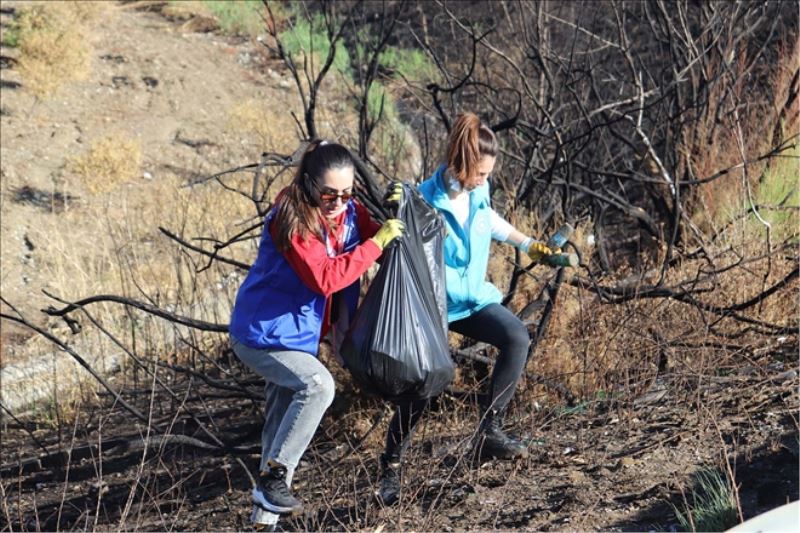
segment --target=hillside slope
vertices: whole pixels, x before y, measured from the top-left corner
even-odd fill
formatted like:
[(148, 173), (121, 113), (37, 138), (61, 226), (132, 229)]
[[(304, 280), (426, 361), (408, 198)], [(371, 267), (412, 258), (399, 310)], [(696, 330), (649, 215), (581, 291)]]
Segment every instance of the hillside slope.
[[(798, 373), (796, 369), (796, 337), (769, 336), (758, 346), (685, 341), (676, 329), (674, 343), (638, 339), (662, 351), (663, 366), (641, 375), (621, 364), (610, 386), (568, 407), (560, 396), (537, 387), (530, 374), (511, 407), (507, 425), (530, 446), (530, 457), (516, 463), (469, 464), (468, 447), (477, 416), (472, 390), (445, 396), (419, 427), (403, 475), (403, 498), (399, 506), (386, 510), (372, 498), (382, 437), (389, 417), (386, 406), (355, 391), (345, 372), (334, 365), (339, 391), (295, 477), (295, 492), (308, 504), (305, 514), (281, 523), (283, 530), (421, 530), (440, 531), (535, 530), (664, 530), (676, 528), (674, 507), (691, 501), (698, 471), (721, 464), (734, 479), (745, 518), (798, 497)], [(50, 99), (36, 99), (12, 61), (2, 71), (0, 127), (2, 246), (0, 290), (25, 316), (67, 339), (100, 370), (111, 370), (129, 359), (114, 356), (112, 343), (90, 345), (89, 333), (72, 337), (64, 322), (45, 318), (39, 309), (55, 303), (40, 291), (44, 289), (69, 300), (109, 291), (171, 302), (181, 278), (160, 268), (191, 261), (157, 231), (159, 225), (186, 232), (187, 237), (228, 235), (217, 224), (239, 225), (245, 211), (221, 201), (218, 188), (185, 186), (200, 176), (255, 160), (263, 149), (291, 151), (297, 140), (290, 110), (299, 110), (297, 95), (278, 62), (253, 41), (199, 32), (154, 10), (163, 1), (113, 4), (91, 35), (91, 69), (88, 79), (67, 83)], [(141, 369), (112, 376), (109, 382), (152, 418), (148, 424), (139, 422), (93, 382), (89, 398), (69, 411), (54, 387), (87, 373), (42, 339), (5, 321), (2, 328), (2, 403), (6, 409), (38, 402), (18, 419), (3, 417), (0, 530), (242, 530), (248, 528), (250, 477), (258, 465), (262, 385), (219, 340), (191, 346), (192, 366), (185, 368), (177, 348), (161, 351), (150, 343), (159, 323), (107, 312), (105, 322), (125, 330), (127, 343), (159, 365), (159, 384)], [(107, 174), (83, 175), (74, 166), (98, 141), (137, 146), (142, 159), (134, 175), (103, 181)], [(236, 283), (213, 279), (218, 271), (203, 273), (221, 287), (219, 295), (193, 294), (185, 306), (192, 316), (221, 322)], [(713, 350), (742, 352), (735, 365), (694, 370), (681, 357), (707, 357)], [(592, 340), (582, 355), (590, 366), (600, 363), (594, 344), (611, 344), (618, 335), (602, 329), (575, 338)], [(535, 353), (536, 362), (571, 352), (566, 334), (559, 345)], [(556, 320), (565, 322), (584, 309), (564, 296)], [(636, 327), (623, 317), (617, 330), (635, 337)], [(603, 322), (599, 312), (578, 325)], [(27, 4), (3, 1), (3, 11)], [(464, 376), (455, 387), (473, 386)], [(2, 55), (12, 57), (17, 51), (3, 47)], [(651, 360), (641, 356), (636, 365), (647, 366)], [(216, 448), (209, 434), (225, 442)]]
[[(254, 40), (190, 31), (194, 28), (149, 9), (164, 3), (140, 2), (129, 4), (107, 4), (87, 37), (90, 69), (87, 79), (67, 82), (52, 94), (39, 99), (18, 71), (19, 49), (3, 46), (2, 101), (0, 148), (0, 219), (3, 225), (0, 234), (0, 291), (30, 322), (64, 330), (64, 322), (46, 318), (39, 310), (56, 303), (41, 290), (72, 300), (100, 293), (137, 294), (137, 288), (158, 299), (161, 290), (177, 286), (166, 257), (176, 247), (157, 231), (161, 225), (188, 237), (224, 233), (215, 228), (240, 222), (241, 206), (220, 205), (213, 186), (186, 188), (186, 184), (209, 173), (255, 161), (263, 149), (292, 150), (297, 137), (286, 110), (297, 104), (295, 95), (264, 47)], [(11, 322), (3, 321), (0, 355), (4, 372), (4, 405), (13, 408), (53, 394), (51, 376), (60, 375), (65, 386), (84, 372), (67, 357)], [(92, 344), (87, 356), (101, 371), (116, 368), (120, 362), (106, 359), (103, 350)], [(13, 16), (31, 3), (3, 1), (3, 28), (7, 32)], [(108, 158), (117, 156), (128, 174), (119, 174)], [(208, 313), (226, 315), (225, 298), (219, 298), (220, 305)], [(107, 324), (119, 321), (121, 312), (104, 314)]]

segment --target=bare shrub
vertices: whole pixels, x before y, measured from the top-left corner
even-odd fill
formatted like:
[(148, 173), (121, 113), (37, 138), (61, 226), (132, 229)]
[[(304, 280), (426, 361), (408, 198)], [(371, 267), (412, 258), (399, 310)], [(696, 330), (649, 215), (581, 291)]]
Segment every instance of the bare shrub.
[(272, 108), (268, 102), (261, 102), (255, 99), (251, 99), (236, 103), (230, 110), (228, 122), (230, 130), (234, 132), (248, 134), (254, 137), (257, 146), (263, 149), (267, 147), (279, 152), (290, 152), (294, 147), (296, 135), (291, 117), (277, 109)]
[(40, 97), (45, 97), (54, 93), (61, 85), (70, 81), (86, 79), (90, 71), (91, 57), (90, 35), (94, 26), (108, 10), (109, 4), (105, 2), (89, 2), (71, 1), (69, 2), (50, 2), (34, 4), (21, 10), (17, 23), (17, 40), (20, 51), (19, 69), (27, 88)]
[(79, 176), (82, 184), (90, 193), (95, 194), (108, 192), (129, 180), (141, 175), (142, 154), (140, 141), (117, 135), (110, 136), (93, 141), (88, 149), (84, 154), (73, 157), (68, 163), (69, 170)]

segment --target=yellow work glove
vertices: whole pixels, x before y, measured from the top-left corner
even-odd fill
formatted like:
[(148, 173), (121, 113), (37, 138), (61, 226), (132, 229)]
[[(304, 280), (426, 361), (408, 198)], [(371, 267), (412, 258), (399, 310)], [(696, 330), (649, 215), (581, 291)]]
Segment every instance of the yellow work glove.
[(388, 207), (391, 206), (395, 206), (399, 205), (403, 195), (403, 187), (402, 183), (398, 182), (390, 183), (384, 196), (383, 205)]
[(530, 258), (534, 263), (538, 263), (542, 261), (546, 256), (556, 253), (560, 253), (560, 249), (553, 250), (543, 243), (541, 242), (535, 241), (530, 244), (528, 248), (527, 253)]
[(404, 231), (404, 224), (398, 219), (387, 219), (375, 235), (371, 239), (383, 250), (391, 242), (402, 235)]

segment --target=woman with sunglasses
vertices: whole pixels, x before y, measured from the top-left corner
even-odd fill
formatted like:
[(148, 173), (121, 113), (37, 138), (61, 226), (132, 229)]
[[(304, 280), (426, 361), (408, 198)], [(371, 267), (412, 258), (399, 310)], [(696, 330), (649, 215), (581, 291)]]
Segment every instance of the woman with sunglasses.
[[(354, 162), (348, 149), (338, 144), (318, 140), (311, 143), (303, 156), (293, 182), (279, 193), (266, 217), (256, 260), (238, 292), (231, 318), (230, 331), (233, 350), (246, 365), (265, 379), (266, 411), (262, 435), (261, 473), (253, 494), (254, 505), (253, 520), (262, 525), (275, 524), (278, 514), (298, 513), (303, 507), (289, 489), (293, 473), (333, 398), (335, 390), (332, 375), (317, 358), (320, 340), (356, 309), (359, 293), (359, 278), (381, 255), (384, 248), (405, 230), (400, 220), (390, 219), (381, 226), (372, 220), (366, 209), (353, 198)], [(398, 202), (401, 189), (394, 187), (387, 200)]]
[[(458, 115), (450, 133), (446, 160), (428, 180), (419, 185), (419, 189), (425, 199), (444, 216), (448, 232), (444, 244), (445, 275), (449, 329), (477, 341), (486, 342), (498, 348), (499, 353), (493, 369), (488, 391), (480, 401), (480, 419), (473, 445), (475, 455), (480, 458), (513, 459), (526, 455), (526, 449), (523, 444), (503, 431), (503, 417), (526, 363), (530, 339), (527, 328), (519, 318), (501, 304), (502, 295), (486, 278), (491, 239), (514, 245), (536, 262), (555, 251), (517, 230), (491, 208), (488, 178), (495, 165), (499, 150), (495, 134), (472, 113)], [(403, 452), (408, 445), (414, 428), (427, 404), (426, 400), (399, 404), (389, 427), (384, 454), (380, 457), (381, 466), (379, 496), (385, 504), (392, 505), (399, 497), (399, 469)]]

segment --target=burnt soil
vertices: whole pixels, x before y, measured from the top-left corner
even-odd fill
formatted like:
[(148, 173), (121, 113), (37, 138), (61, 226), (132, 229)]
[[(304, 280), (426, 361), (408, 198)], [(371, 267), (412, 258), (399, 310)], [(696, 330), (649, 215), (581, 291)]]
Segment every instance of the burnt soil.
[[(507, 420), (508, 429), (529, 444), (530, 457), (513, 463), (496, 461), (477, 464), (471, 460), (469, 444), (477, 414), (474, 403), (449, 392), (438, 400), (417, 431), (402, 473), (403, 496), (397, 507), (383, 508), (374, 498), (378, 458), (389, 412), (383, 402), (357, 394), (345, 376), (337, 380), (340, 390), (295, 475), (294, 490), (306, 503), (304, 514), (281, 521), (282, 530), (571, 530), (675, 530), (674, 505), (682, 508), (684, 496), (691, 502), (697, 472), (716, 466), (734, 477), (745, 519), (798, 498), (798, 373), (756, 365), (720, 376), (662, 374), (645, 393), (612, 395), (569, 407), (546, 390), (537, 396), (526, 386), (517, 395)], [(163, 392), (150, 393), (146, 377), (137, 382), (116, 377), (114, 385), (136, 400), (135, 405), (148, 415), (150, 424), (138, 421), (106, 397), (80, 406), (73, 423), (51, 420), (47, 424), (8, 420), (3, 428), (2, 486), (5, 499), (0, 530), (248, 530), (250, 473), (258, 470), (261, 409), (260, 384), (238, 365), (228, 351), (222, 350), (211, 365), (191, 379), (179, 370), (164, 378), (175, 398)], [(216, 448), (202, 426), (226, 442)]]

